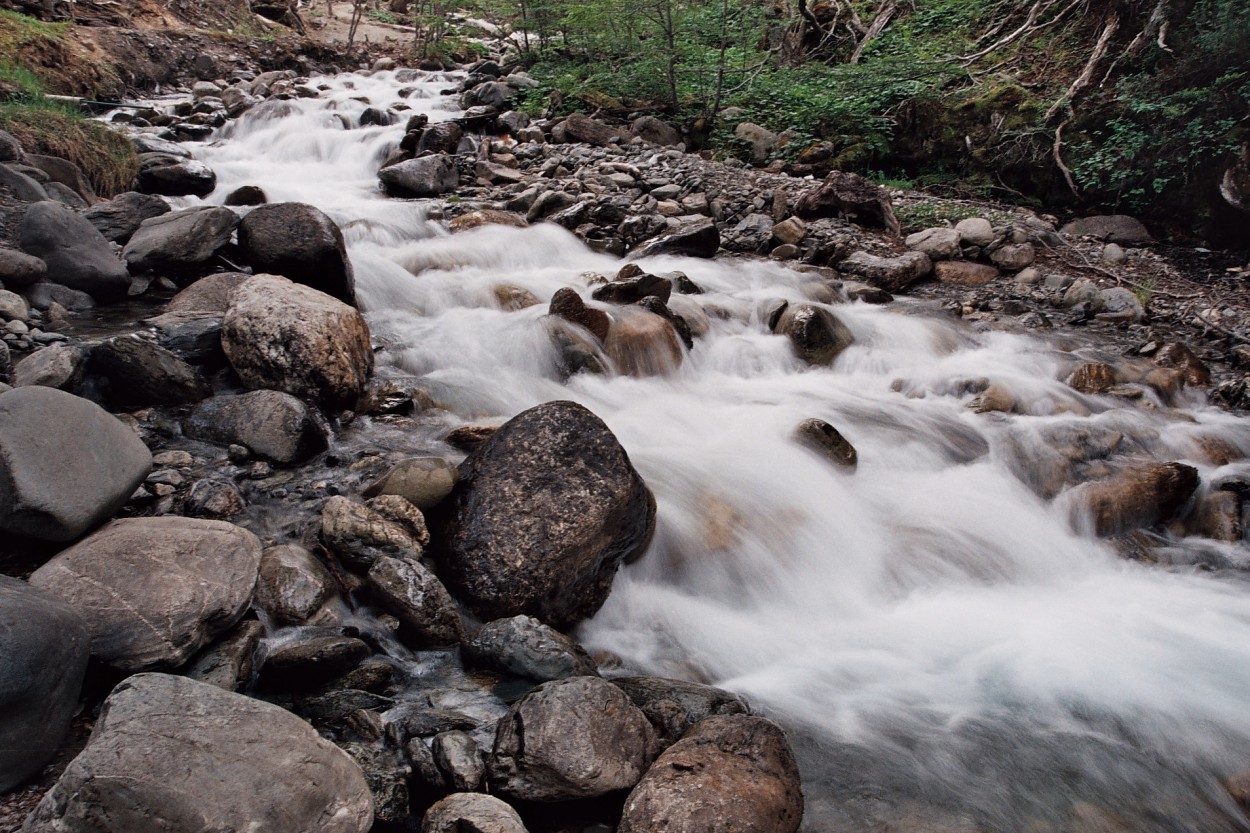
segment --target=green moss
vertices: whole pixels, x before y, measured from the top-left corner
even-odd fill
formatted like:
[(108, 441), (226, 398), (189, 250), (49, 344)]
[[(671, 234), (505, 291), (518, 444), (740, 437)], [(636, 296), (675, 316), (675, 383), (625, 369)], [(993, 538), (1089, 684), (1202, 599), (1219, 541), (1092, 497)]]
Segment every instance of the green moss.
[(89, 120), (76, 110), (46, 99), (0, 103), (0, 129), (11, 133), (28, 152), (64, 158), (78, 165), (101, 196), (111, 196), (131, 188), (138, 173), (137, 155), (130, 141), (101, 123)]

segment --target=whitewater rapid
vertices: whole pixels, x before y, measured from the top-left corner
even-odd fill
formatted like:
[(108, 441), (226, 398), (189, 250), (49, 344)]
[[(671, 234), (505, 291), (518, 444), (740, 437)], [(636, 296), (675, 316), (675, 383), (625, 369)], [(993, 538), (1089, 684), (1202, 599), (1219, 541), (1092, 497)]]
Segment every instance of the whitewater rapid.
[[(194, 152), (218, 174), (214, 204), (239, 185), (260, 185), (271, 200), (317, 204), (344, 228), (362, 307), (379, 345), (379, 374), (415, 376), (457, 424), (503, 421), (527, 407), (561, 397), (585, 404), (610, 426), (657, 497), (658, 529), (646, 557), (621, 569), (607, 604), (577, 635), (590, 649), (615, 653), (625, 669), (710, 683), (739, 692), (789, 729), (800, 752), (809, 809), (804, 830), (1238, 830), (1245, 824), (1220, 780), (1250, 767), (1250, 593), (1240, 570), (1250, 562), (1245, 546), (1190, 539), (1173, 542), (1175, 562), (1222, 563), (1220, 572), (1143, 565), (1121, 559), (1107, 544), (1074, 531), (1064, 498), (1045, 500), (1019, 476), (1047, 453), (1042, 436), (1066, 426), (1118, 434), (1143, 456), (1195, 465), (1204, 482), (1244, 467), (1214, 467), (1199, 452), (1199, 439), (1214, 436), (1250, 452), (1248, 424), (1188, 394), (1182, 409), (1080, 395), (1062, 382), (1077, 359), (1070, 349), (1039, 336), (977, 331), (904, 300), (882, 308), (854, 302), (831, 307), (856, 335), (832, 368), (808, 368), (765, 323), (773, 301), (811, 302), (812, 278), (775, 262), (661, 257), (640, 262), (648, 272), (683, 271), (706, 292), (683, 299), (707, 313), (707, 330), (676, 371), (660, 378), (580, 374), (564, 381), (543, 317), (553, 292), (569, 285), (589, 299), (585, 273), (615, 274), (622, 262), (591, 251), (562, 228), (488, 226), (449, 236), (432, 203), (385, 199), (377, 189), (376, 170), (402, 136), (403, 126), (356, 128), (363, 108), (402, 102), (435, 121), (455, 117), (454, 97), (438, 95), (459, 76), (439, 73), (401, 82), (384, 72), (314, 80), (330, 88), (321, 97), (244, 115)], [(791, 439), (795, 425), (812, 416), (835, 425), (859, 451), (854, 473), (836, 469)], [(967, 380), (991, 380), (1016, 392), (1024, 414), (974, 414)], [(492, 290), (502, 283), (530, 290), (543, 303), (520, 311), (500, 310)]]

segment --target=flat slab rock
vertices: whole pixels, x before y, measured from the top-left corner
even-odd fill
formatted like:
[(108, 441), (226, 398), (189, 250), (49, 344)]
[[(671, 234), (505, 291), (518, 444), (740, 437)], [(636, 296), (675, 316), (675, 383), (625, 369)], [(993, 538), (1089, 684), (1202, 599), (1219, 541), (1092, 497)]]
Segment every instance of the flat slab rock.
[(29, 817), (21, 833), (101, 833), (243, 831), (250, 833), (366, 833), (373, 823), (372, 799), (362, 772), (347, 754), (319, 736), (311, 726), (282, 708), (185, 678), (161, 674), (140, 674), (120, 683), (105, 703), (89, 743)]
[(252, 600), (262, 549), (256, 535), (228, 522), (173, 517), (121, 519), (59, 554), (31, 575), (30, 583), (63, 600), (83, 616), (91, 630), (91, 655), (117, 668), (132, 671), (163, 667), (179, 667), (214, 637), (239, 622)]

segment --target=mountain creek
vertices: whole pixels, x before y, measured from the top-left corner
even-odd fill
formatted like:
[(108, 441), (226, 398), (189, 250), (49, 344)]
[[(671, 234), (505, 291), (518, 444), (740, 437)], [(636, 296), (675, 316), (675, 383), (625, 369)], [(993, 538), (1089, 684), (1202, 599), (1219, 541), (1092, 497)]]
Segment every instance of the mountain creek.
[(1238, 831), (1250, 824), (1249, 440), (1239, 256), (1160, 246), (1129, 217), (1087, 217), (1064, 227), (1041, 213), (984, 204), (947, 223), (941, 204), (835, 172), (824, 182), (709, 160), (677, 148), (656, 119), (618, 128), (584, 116), (532, 121), (505, 103), (527, 79), (487, 62), (458, 72), (404, 69), (384, 60), (373, 70), (323, 76), (251, 72), (103, 117), (137, 142), (140, 192), (93, 203), (54, 165), (7, 150), (9, 200), (29, 203), (1, 249), (0, 538), (0, 786), (21, 801), (0, 813), (0, 829), (29, 831), (373, 830), (580, 831)]

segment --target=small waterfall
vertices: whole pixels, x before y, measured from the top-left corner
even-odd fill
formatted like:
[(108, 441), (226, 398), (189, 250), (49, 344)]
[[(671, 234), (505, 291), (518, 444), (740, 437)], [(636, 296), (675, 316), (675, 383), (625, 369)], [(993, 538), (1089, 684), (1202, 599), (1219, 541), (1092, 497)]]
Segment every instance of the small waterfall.
[[(605, 608), (577, 634), (589, 647), (617, 653), (627, 669), (709, 682), (740, 692), (791, 729), (803, 761), (809, 830), (1101, 830), (1212, 831), (1244, 828), (1219, 780), (1250, 767), (1250, 599), (1242, 572), (1146, 566), (1124, 560), (1106, 543), (1073, 531), (1068, 505), (1043, 487), (1053, 469), (1064, 471), (1063, 437), (1196, 466), (1204, 482), (1246, 468), (1244, 463), (1215, 464), (1202, 451), (1204, 438), (1219, 438), (1238, 453), (1250, 452), (1248, 424), (1189, 395), (1184, 408), (1145, 407), (1078, 393), (1062, 381), (1081, 357), (1039, 336), (976, 332), (905, 299), (884, 308), (857, 303), (830, 306), (856, 339), (831, 368), (807, 368), (766, 324), (774, 301), (809, 302), (812, 277), (771, 262), (653, 258), (640, 264), (653, 274), (679, 269), (706, 291), (679, 300), (704, 332), (678, 360), (562, 379), (544, 315), (552, 294), (567, 286), (589, 299), (588, 273), (615, 274), (621, 262), (592, 252), (562, 228), (488, 226), (451, 235), (429, 217), (430, 204), (384, 199), (376, 187), (376, 168), (402, 137), (403, 126), (354, 128), (364, 107), (402, 103), (439, 121), (455, 114), (438, 94), (455, 76), (427, 76), (403, 99), (392, 72), (321, 79), (326, 95), (256, 108), (196, 152), (220, 177), (212, 202), (244, 183), (263, 186), (271, 199), (317, 204), (344, 227), (361, 301), (382, 351), (380, 371), (418, 376), (460, 421), (500, 421), (543, 401), (567, 397), (588, 406), (612, 427), (657, 497), (659, 527), (649, 554), (621, 571)], [(835, 425), (859, 451), (857, 471), (838, 470), (794, 441), (794, 426), (812, 416)], [(1170, 545), (1177, 562), (1248, 566), (1245, 546), (1180, 538)], [(1014, 413), (975, 413), (969, 402), (991, 383), (1012, 392)], [(504, 309), (495, 292), (501, 284), (522, 288), (542, 301), (537, 307)], [(632, 312), (599, 305), (618, 321)]]

